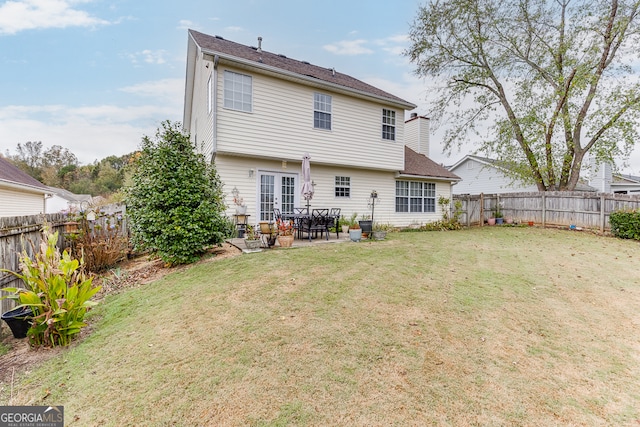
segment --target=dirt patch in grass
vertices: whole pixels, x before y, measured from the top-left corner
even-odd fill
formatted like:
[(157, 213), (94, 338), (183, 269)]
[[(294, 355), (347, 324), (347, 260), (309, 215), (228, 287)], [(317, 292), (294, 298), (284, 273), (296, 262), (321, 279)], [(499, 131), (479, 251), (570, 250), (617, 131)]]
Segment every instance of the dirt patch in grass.
[[(94, 283), (101, 285), (102, 289), (97, 296), (98, 301), (110, 294), (115, 294), (127, 289), (146, 285), (171, 273), (185, 269), (190, 266), (180, 266), (172, 268), (165, 268), (162, 261), (158, 259), (151, 259), (146, 256), (140, 256), (122, 262), (108, 271), (96, 277)], [(9, 350), (4, 354), (0, 356), (0, 388), (5, 384), (11, 384), (17, 375), (39, 365), (44, 361), (60, 353), (60, 348), (31, 349), (27, 339), (17, 339), (13, 337), (9, 329), (3, 322), (1, 333), (3, 337), (1, 343)], [(212, 248), (199, 263), (204, 263), (221, 260), (242, 254), (240, 250), (233, 246), (226, 243), (222, 247)], [(90, 327), (83, 329), (81, 338), (90, 332)]]

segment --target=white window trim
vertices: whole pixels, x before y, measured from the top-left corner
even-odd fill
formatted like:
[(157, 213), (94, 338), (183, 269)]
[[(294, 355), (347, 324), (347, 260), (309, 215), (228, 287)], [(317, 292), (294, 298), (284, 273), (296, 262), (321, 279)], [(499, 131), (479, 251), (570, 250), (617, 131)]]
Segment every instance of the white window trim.
[[(313, 112), (312, 121), (313, 129), (324, 131), (332, 131), (334, 123), (333, 118), (333, 96), (325, 93), (317, 92), (313, 92), (312, 107)], [(330, 101), (330, 111), (326, 111), (316, 110), (315, 105), (316, 101), (316, 95), (319, 95), (328, 97)], [(328, 114), (330, 119), (329, 124), (329, 128), (317, 127), (315, 125), (315, 114), (316, 112)]]
[[(252, 113), (253, 111), (254, 96), (253, 95), (253, 76), (229, 70), (224, 70), (223, 75), (223, 83), (222, 81), (223, 89), (223, 97), (222, 102), (223, 108), (230, 110), (248, 113)], [(251, 97), (249, 110), (245, 110), (244, 108), (239, 109), (232, 106), (228, 106), (225, 104), (226, 100), (226, 96), (227, 90), (225, 86), (226, 78), (227, 73), (239, 76), (248, 77), (251, 81)]]

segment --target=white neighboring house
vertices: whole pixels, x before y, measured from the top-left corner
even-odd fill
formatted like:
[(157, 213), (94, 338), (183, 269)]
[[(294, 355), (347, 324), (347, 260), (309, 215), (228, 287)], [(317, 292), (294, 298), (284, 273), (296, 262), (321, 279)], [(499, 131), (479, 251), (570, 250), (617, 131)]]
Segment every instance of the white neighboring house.
[(45, 200), (47, 196), (51, 194), (50, 190), (43, 184), (23, 171), (1, 156), (0, 157), (0, 217), (7, 217), (33, 215), (37, 215), (45, 212)]
[(428, 119), (416, 115), (405, 123), (405, 112), (416, 108), (414, 104), (331, 68), (317, 66), (263, 50), (261, 37), (254, 48), (189, 29), (188, 36), (185, 101), (183, 124), (199, 151), (215, 165), (224, 187), (229, 216), (234, 213), (232, 192), (234, 188), (246, 204), (250, 223), (272, 220), (274, 208), (286, 214), (306, 204), (300, 193), (302, 157), (308, 152), (311, 160), (311, 174), (314, 191), (311, 208), (340, 208), (343, 216), (370, 214), (370, 196), (374, 189), (378, 195), (374, 220), (401, 226), (435, 221), (443, 217), (437, 202), (438, 196), (450, 197), (452, 183), (458, 180), (457, 176), (428, 158)]
[(640, 195), (640, 177), (631, 175), (613, 173), (611, 164), (607, 163), (598, 163), (594, 160), (590, 158), (589, 173), (589, 185), (596, 188), (598, 192), (622, 194)]
[(448, 169), (461, 178), (460, 182), (453, 186), (453, 194), (481, 194), (479, 193), (491, 194), (524, 192), (538, 192), (537, 185), (526, 185), (516, 182), (509, 178), (503, 168), (498, 165), (495, 160), (488, 158), (472, 155), (466, 155), (460, 160)]
[(613, 174), (612, 181), (610, 186), (613, 193), (623, 194), (638, 195), (640, 196), (640, 176), (636, 176), (623, 174)]
[(52, 196), (46, 199), (46, 213), (71, 212), (80, 211), (91, 205), (93, 198), (90, 194), (76, 194), (62, 188), (48, 187), (51, 192)]

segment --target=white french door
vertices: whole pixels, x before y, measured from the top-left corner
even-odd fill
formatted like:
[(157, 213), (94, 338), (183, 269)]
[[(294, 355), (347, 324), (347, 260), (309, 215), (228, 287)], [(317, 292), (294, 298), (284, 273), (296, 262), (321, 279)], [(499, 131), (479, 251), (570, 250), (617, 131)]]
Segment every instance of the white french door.
[(267, 171), (258, 173), (259, 185), (259, 220), (262, 221), (274, 222), (274, 209), (280, 209), (281, 213), (293, 213), (293, 209), (296, 205), (298, 199), (297, 190), (297, 174), (268, 172)]

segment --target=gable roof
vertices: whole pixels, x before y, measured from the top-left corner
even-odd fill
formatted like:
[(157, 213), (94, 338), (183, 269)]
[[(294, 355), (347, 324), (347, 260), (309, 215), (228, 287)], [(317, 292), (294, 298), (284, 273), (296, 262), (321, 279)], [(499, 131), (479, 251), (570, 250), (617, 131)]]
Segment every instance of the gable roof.
[(461, 159), (452, 165), (447, 167), (449, 170), (453, 170), (460, 166), (463, 163), (468, 160), (474, 160), (485, 165), (490, 166), (497, 168), (502, 168), (496, 163), (498, 162), (494, 159), (473, 155), (466, 155)]
[(20, 169), (0, 155), (0, 183), (10, 187), (19, 188), (43, 194), (47, 194), (51, 193), (46, 186)]
[[(266, 73), (273, 73), (286, 76), (310, 84), (319, 85), (349, 92), (353, 95), (375, 98), (405, 109), (415, 109), (416, 105), (350, 76), (339, 72), (334, 69), (313, 65), (308, 62), (292, 59), (280, 54), (275, 54), (256, 47), (251, 47), (227, 40), (219, 36), (211, 36), (189, 29), (189, 40), (197, 45), (204, 55), (216, 57), (220, 60), (259, 69)], [(193, 70), (188, 69), (194, 65), (188, 59), (187, 64), (187, 81), (192, 76)]]
[(404, 147), (405, 161), (405, 169), (399, 173), (402, 175), (407, 175), (441, 179), (449, 181), (458, 181), (462, 179), (443, 166), (439, 165), (424, 155), (418, 153), (406, 146)]
[(75, 202), (77, 203), (85, 201), (90, 202), (92, 201), (92, 196), (89, 194), (77, 194), (62, 188), (52, 187), (48, 187), (51, 193), (52, 193), (70, 202)]
[(640, 177), (626, 174), (613, 174), (613, 182), (617, 184), (640, 184)]

